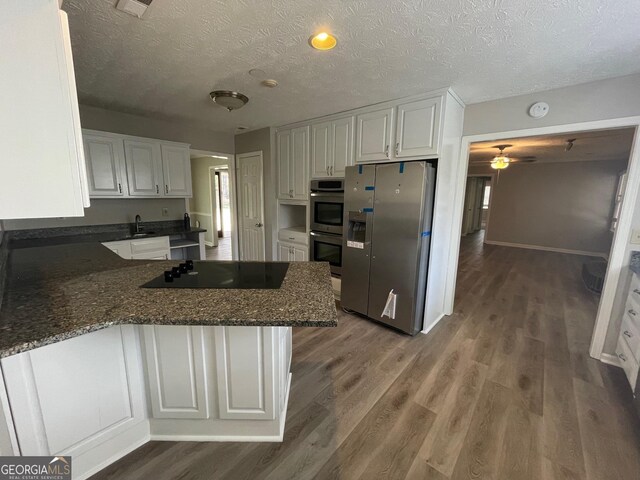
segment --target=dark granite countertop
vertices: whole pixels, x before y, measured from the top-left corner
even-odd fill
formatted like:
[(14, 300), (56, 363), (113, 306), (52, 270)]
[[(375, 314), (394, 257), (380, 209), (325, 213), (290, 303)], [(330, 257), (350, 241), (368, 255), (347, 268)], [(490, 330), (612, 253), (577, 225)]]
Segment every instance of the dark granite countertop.
[(5, 292), (0, 311), (0, 358), (12, 355), (117, 324), (267, 326), (298, 326), (329, 327), (337, 325), (337, 314), (331, 285), (329, 264), (320, 262), (292, 262), (280, 289), (259, 290), (203, 289), (143, 289), (138, 287), (160, 274), (170, 266), (176, 266), (174, 261), (125, 260), (98, 243), (83, 243), (70, 244), (10, 249), (7, 263)]

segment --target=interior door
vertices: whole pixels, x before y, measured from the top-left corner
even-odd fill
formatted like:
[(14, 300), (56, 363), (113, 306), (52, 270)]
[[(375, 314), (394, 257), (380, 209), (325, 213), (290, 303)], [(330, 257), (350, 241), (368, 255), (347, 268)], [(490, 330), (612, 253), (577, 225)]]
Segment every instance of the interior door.
[(239, 172), (238, 179), (239, 184), (240, 216), (239, 220), (240, 226), (240, 246), (241, 260), (248, 261), (265, 261), (264, 205), (263, 166), (262, 152), (251, 153), (237, 155)]
[(89, 134), (84, 134), (83, 139), (88, 178), (90, 196), (95, 197), (113, 196), (120, 197), (125, 195), (126, 185), (123, 187), (123, 181), (126, 177), (126, 170), (124, 164), (124, 149), (122, 139), (104, 136)]
[(345, 167), (353, 165), (354, 148), (353, 147), (354, 121), (354, 116), (349, 117), (333, 121), (331, 125), (332, 140), (331, 144), (332, 148), (332, 157), (331, 176), (338, 177), (344, 177), (345, 173)]
[(162, 195), (161, 190), (163, 182), (162, 173), (162, 166), (160, 144), (155, 142), (147, 142), (135, 140), (125, 140), (124, 142), (129, 192), (130, 196), (135, 196), (158, 197)]
[(189, 149), (182, 146), (166, 145), (162, 144), (161, 149), (164, 183), (164, 194), (168, 196), (187, 197), (192, 195), (191, 170)]
[(311, 126), (311, 178), (324, 178), (331, 176), (330, 169), (332, 162), (331, 156), (332, 150), (332, 143), (331, 139), (332, 127), (332, 122), (325, 122)]
[(387, 160), (390, 158), (391, 128), (394, 109), (390, 107), (361, 114), (357, 116), (356, 155), (356, 163), (363, 162), (381, 160)]
[(433, 99), (420, 100), (399, 105), (397, 111), (396, 143), (394, 147), (395, 156), (399, 158), (434, 155), (438, 153), (438, 139), (441, 96)]

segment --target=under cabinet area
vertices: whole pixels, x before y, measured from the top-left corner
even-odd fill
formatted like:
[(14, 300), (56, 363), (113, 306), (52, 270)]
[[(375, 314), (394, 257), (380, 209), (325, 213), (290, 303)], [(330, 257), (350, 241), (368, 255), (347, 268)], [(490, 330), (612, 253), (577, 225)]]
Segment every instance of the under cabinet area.
[(87, 161), (87, 172), (90, 196), (96, 198), (136, 198), (191, 197), (192, 188), (189, 145), (166, 141), (142, 138), (83, 129), (84, 150)]
[(278, 260), (281, 261), (291, 262), (292, 261), (308, 261), (308, 247), (302, 245), (278, 241)]

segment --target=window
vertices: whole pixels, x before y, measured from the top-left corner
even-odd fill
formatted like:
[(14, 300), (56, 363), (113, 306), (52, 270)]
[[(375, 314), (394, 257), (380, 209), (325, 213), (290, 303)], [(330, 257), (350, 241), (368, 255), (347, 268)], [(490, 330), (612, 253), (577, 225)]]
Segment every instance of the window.
[(490, 192), (491, 186), (489, 185), (485, 185), (484, 190), (482, 206), (483, 209), (488, 209), (489, 207)]

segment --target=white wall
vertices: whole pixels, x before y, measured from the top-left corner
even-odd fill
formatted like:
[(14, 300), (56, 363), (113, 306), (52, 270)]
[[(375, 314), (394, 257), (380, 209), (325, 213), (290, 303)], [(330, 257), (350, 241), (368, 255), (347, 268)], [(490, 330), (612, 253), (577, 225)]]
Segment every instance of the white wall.
[[(640, 74), (627, 76), (579, 85), (470, 105), (466, 108), (463, 134), (467, 135), (496, 133), (531, 128), (636, 116), (640, 116)], [(620, 299), (628, 286), (622, 281), (618, 284), (617, 297), (611, 316), (612, 320), (610, 324), (604, 348), (604, 353), (613, 353), (615, 349), (615, 342), (619, 332), (619, 324), (621, 317)], [(537, 101), (546, 101), (550, 106), (550, 113), (545, 117), (536, 121), (527, 115), (528, 107)], [(635, 198), (634, 202), (633, 229), (640, 229), (640, 198)], [(638, 245), (632, 245), (627, 237), (627, 253), (625, 261), (628, 266), (630, 251), (640, 249)], [(626, 277), (626, 267), (622, 275)]]
[(234, 135), (201, 128), (196, 125), (175, 121), (164, 120), (123, 113), (85, 105), (80, 105), (81, 124), (83, 128), (144, 137), (181, 142), (190, 144), (192, 149), (230, 153), (234, 153)]
[[(212, 214), (213, 206), (211, 198), (210, 177), (210, 167), (221, 166), (228, 166), (230, 161), (222, 159), (216, 159), (208, 157), (191, 158), (191, 164), (193, 191), (193, 197), (189, 200), (192, 222), (192, 226), (196, 220), (200, 221), (201, 227), (206, 229), (205, 240), (209, 245), (217, 246), (218, 242), (217, 233), (217, 227), (215, 218)], [(232, 192), (235, 194), (235, 187)]]
[[(175, 199), (91, 199), (91, 207), (85, 210), (85, 217), (37, 219), (4, 220), (6, 230), (45, 228), (128, 223), (134, 222), (136, 213), (141, 215), (143, 221), (158, 221), (182, 219), (185, 212), (185, 200), (181, 198)], [(162, 215), (162, 208), (168, 208), (168, 216)]]
[(613, 235), (609, 230), (612, 211), (619, 173), (626, 169), (627, 160), (614, 161), (564, 162), (514, 165), (501, 171), (492, 193), (489, 224), (485, 237), (486, 243), (497, 242), (589, 253), (595, 255), (607, 255), (610, 249)]

